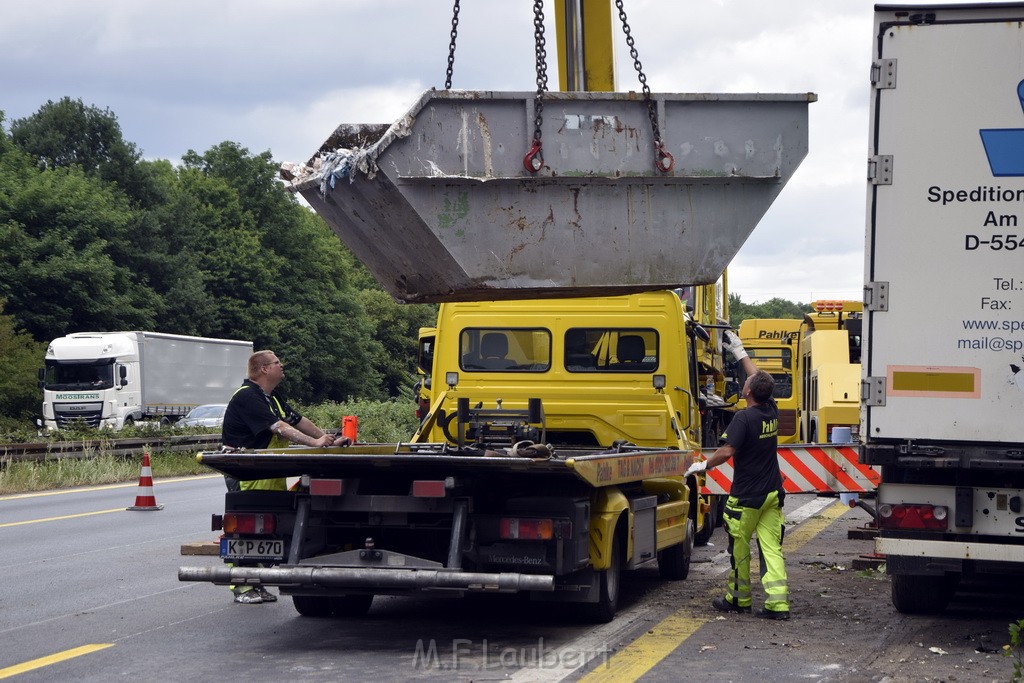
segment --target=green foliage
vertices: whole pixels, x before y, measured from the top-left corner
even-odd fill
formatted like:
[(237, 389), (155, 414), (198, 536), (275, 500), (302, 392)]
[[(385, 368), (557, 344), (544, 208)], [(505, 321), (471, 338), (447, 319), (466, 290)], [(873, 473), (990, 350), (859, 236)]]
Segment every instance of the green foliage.
[[(90, 485), (95, 485), (137, 481), (141, 470), (142, 456), (123, 457), (101, 452), (86, 458), (60, 458), (39, 463), (31, 462), (12, 462), (0, 469), (0, 495)], [(158, 477), (209, 474), (210, 470), (196, 461), (194, 453), (155, 451), (150, 458), (153, 476)]]
[(104, 181), (117, 184), (128, 196), (145, 207), (157, 200), (147, 166), (138, 164), (141, 156), (135, 145), (124, 140), (117, 118), (110, 110), (85, 105), (80, 99), (74, 100), (66, 96), (57, 102), (49, 101), (31, 116), (13, 121), (11, 125), (11, 136), (15, 145), (35, 159), (41, 169), (49, 169), (77, 167), (86, 174)]
[(735, 328), (739, 327), (740, 322), (747, 319), (803, 319), (805, 313), (811, 312), (810, 304), (798, 303), (775, 297), (764, 303), (748, 304), (742, 302), (739, 294), (731, 293), (729, 297), (729, 312), (730, 324)]
[(27, 334), (16, 329), (12, 316), (3, 314), (4, 302), (0, 298), (0, 358), (4, 359), (4, 371), (0, 375), (0, 430), (15, 428), (20, 425), (29, 424), (32, 416), (39, 413), (41, 401), (41, 391), (37, 386), (37, 369), (42, 366), (46, 345), (35, 341)]
[(399, 396), (403, 387), (408, 386), (408, 376), (416, 373), (416, 345), (410, 353), (409, 340), (417, 340), (419, 328), (435, 325), (438, 306), (430, 304), (397, 304), (385, 291), (365, 289), (359, 293), (359, 297), (369, 317), (374, 323), (373, 337), (378, 343), (372, 364), (381, 369), (386, 394), (390, 396)]
[(72, 332), (88, 330), (149, 329), (172, 333), (252, 340), (258, 349), (274, 349), (288, 366), (283, 392), (299, 402), (341, 401), (348, 397), (375, 399), (402, 395), (407, 374), (413, 366), (419, 325), (433, 323), (434, 307), (395, 305), (319, 218), (282, 189), (270, 151), (254, 155), (234, 142), (224, 142), (202, 153), (189, 149), (178, 169), (166, 161), (142, 161), (135, 145), (124, 140), (114, 112), (67, 98), (44, 104), (36, 114), (12, 122), (10, 136), (0, 126), (0, 294), (13, 325), (41, 343)]
[(354, 415), (358, 416), (358, 441), (365, 443), (394, 443), (408, 441), (419, 426), (419, 422), (415, 415), (415, 403), (411, 400), (392, 400), (382, 402), (368, 401), (351, 401), (343, 403), (328, 402), (313, 406), (297, 407), (300, 413), (324, 429), (340, 429), (343, 415)]
[[(82, 459), (64, 458), (40, 462), (0, 462), (0, 495), (73, 486), (136, 481), (140, 472), (141, 456), (125, 457), (110, 455), (108, 443), (113, 438), (153, 438), (155, 442), (168, 436), (168, 431), (157, 427), (135, 425), (116, 433), (88, 428), (50, 432), (43, 436), (30, 435), (23, 432), (0, 432), (0, 443), (25, 442), (43, 440), (52, 442), (75, 441), (90, 441), (98, 443), (94, 453)], [(295, 405), (299, 412), (324, 429), (340, 429), (343, 415), (355, 415), (359, 418), (358, 441), (362, 443), (394, 443), (407, 441), (415, 432), (419, 423), (415, 416), (415, 403), (411, 398), (399, 400), (391, 399), (379, 402), (358, 400), (341, 403), (331, 401), (309, 406)], [(195, 474), (209, 474), (210, 470), (195, 461), (194, 454), (154, 450), (151, 461), (154, 476), (179, 476)], [(216, 432), (211, 429), (173, 429), (175, 434)]]
[(1024, 682), (1024, 618), (1016, 622), (1009, 625), (1008, 629), (1010, 637), (1010, 643), (1004, 646), (1002, 655), (1013, 659), (1014, 674), (1011, 680), (1015, 683)]

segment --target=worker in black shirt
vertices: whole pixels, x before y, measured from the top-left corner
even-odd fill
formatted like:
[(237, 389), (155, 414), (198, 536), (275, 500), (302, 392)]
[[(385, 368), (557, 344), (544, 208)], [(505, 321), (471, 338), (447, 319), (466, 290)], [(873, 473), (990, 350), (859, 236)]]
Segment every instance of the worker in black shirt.
[(750, 612), (752, 603), (750, 572), (750, 540), (756, 530), (761, 569), (761, 584), (765, 594), (764, 608), (757, 615), (771, 619), (788, 619), (790, 615), (787, 578), (782, 549), (785, 522), (782, 510), (784, 499), (783, 482), (777, 454), (778, 413), (773, 399), (774, 381), (769, 373), (758, 370), (749, 358), (738, 336), (723, 331), (723, 345), (741, 365), (747, 377), (742, 390), (747, 407), (735, 415), (723, 435), (725, 442), (708, 460), (692, 464), (685, 476), (709, 470), (733, 458), (734, 476), (725, 511), (725, 524), (729, 537), (729, 550), (732, 569), (724, 598), (715, 598), (711, 605), (717, 610), (727, 612)]
[[(313, 447), (348, 446), (353, 442), (347, 437), (335, 437), (325, 432), (293, 409), (275, 391), (285, 376), (282, 364), (273, 351), (266, 350), (253, 353), (248, 360), (248, 377), (232, 396), (226, 409), (222, 429), (222, 444), (229, 448), (254, 449), (283, 448), (292, 443)], [(227, 477), (228, 490), (258, 490), (283, 491), (287, 489), (286, 478), (279, 478), (238, 482)], [(278, 598), (262, 587), (239, 586), (232, 588), (237, 603), (252, 604), (274, 601)]]

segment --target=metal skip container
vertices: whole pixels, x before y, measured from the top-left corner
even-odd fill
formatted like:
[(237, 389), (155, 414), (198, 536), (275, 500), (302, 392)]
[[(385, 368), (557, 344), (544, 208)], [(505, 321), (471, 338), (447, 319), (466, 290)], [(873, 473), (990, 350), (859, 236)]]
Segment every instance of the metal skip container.
[(419, 302), (608, 295), (715, 282), (808, 152), (808, 104), (817, 100), (815, 94), (652, 94), (664, 150), (673, 156), (674, 166), (665, 172), (656, 167), (654, 134), (646, 101), (635, 93), (550, 92), (543, 95), (543, 168), (532, 174), (523, 163), (534, 138), (535, 93), (430, 90), (394, 125), (341, 125), (306, 165), (284, 164), (281, 173), (398, 301)]

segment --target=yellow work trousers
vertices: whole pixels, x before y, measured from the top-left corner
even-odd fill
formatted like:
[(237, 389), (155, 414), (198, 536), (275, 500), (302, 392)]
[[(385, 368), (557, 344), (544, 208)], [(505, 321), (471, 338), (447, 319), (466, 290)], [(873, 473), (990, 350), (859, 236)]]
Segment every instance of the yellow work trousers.
[(750, 607), (752, 603), (750, 572), (751, 551), (750, 541), (755, 532), (760, 558), (760, 581), (765, 594), (764, 608), (769, 611), (780, 612), (789, 611), (787, 577), (782, 549), (785, 522), (780, 503), (779, 492), (774, 491), (764, 496), (742, 499), (731, 496), (727, 499), (724, 519), (729, 538), (729, 551), (732, 571), (727, 584), (726, 602), (741, 607)]

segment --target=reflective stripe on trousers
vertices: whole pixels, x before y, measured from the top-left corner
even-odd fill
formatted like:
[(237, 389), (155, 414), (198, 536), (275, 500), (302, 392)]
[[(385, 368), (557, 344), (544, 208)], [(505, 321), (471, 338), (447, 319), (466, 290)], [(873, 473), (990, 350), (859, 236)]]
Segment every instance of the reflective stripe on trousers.
[(770, 611), (789, 611), (788, 588), (782, 546), (784, 531), (784, 516), (781, 509), (778, 491), (773, 491), (763, 498), (752, 500), (741, 500), (731, 496), (727, 499), (725, 513), (725, 524), (729, 537), (729, 552), (732, 571), (727, 584), (726, 602), (742, 607), (750, 607), (752, 602), (750, 574), (750, 540), (756, 531), (760, 562), (760, 577), (765, 596), (765, 608)]

